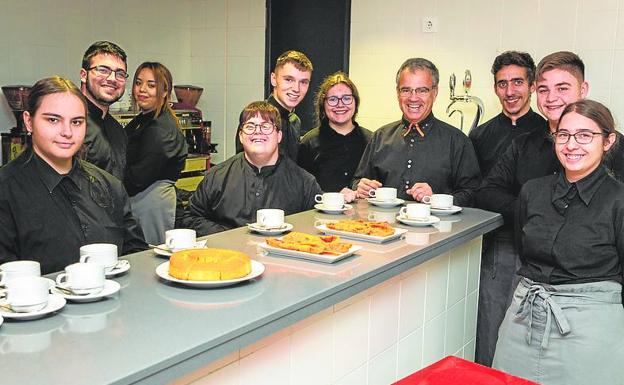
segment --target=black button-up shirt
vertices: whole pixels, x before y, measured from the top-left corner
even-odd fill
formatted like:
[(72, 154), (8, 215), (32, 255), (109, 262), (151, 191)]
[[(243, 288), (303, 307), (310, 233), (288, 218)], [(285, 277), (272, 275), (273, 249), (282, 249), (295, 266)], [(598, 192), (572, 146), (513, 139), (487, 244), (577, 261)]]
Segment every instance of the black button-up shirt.
[(482, 175), (486, 176), (502, 154), (509, 146), (514, 138), (521, 134), (536, 130), (547, 130), (547, 121), (542, 117), (531, 109), (527, 113), (517, 119), (514, 125), (511, 119), (502, 112), (487, 122), (479, 126), (470, 132), (469, 136), (473, 144), (477, 157)]
[[(517, 198), (521, 188), (528, 180), (560, 172), (561, 166), (556, 156), (553, 146), (552, 137), (547, 126), (542, 130), (537, 130), (517, 137), (503, 154), (495, 165), (484, 179), (478, 191), (477, 198), (478, 207), (502, 214), (505, 220), (505, 226), (512, 227), (517, 202)], [(624, 145), (622, 135), (618, 134), (618, 139), (615, 146), (604, 156), (603, 164), (619, 181), (624, 175)]]
[(376, 179), (385, 186), (397, 188), (399, 198), (412, 200), (405, 191), (418, 182), (429, 183), (434, 193), (454, 194), (454, 204), (465, 207), (473, 205), (474, 193), (480, 182), (480, 173), (476, 156), (472, 144), (467, 136), (458, 129), (437, 119), (431, 114), (418, 125), (425, 135), (422, 138), (414, 128), (404, 137), (405, 128), (409, 126), (409, 122), (402, 120), (385, 125), (376, 131), (365, 150), (354, 177), (352, 188), (356, 189), (360, 178)]
[(320, 126), (307, 132), (302, 139), (299, 150), (298, 161), (299, 165), (315, 176), (323, 191), (332, 192), (337, 192), (346, 187), (350, 187), (355, 170), (359, 163), (363, 152), (372, 135), (370, 131), (356, 124), (352, 131), (345, 135), (340, 134), (330, 127), (327, 119), (324, 119)]
[(519, 198), (517, 225), (520, 246), (519, 253), (522, 263), (519, 274), (542, 283), (558, 284), (579, 283), (612, 280), (622, 283), (622, 265), (624, 258), (624, 185), (608, 175), (604, 168), (600, 166), (586, 177), (575, 183), (568, 182), (563, 173), (548, 176), (528, 181), (522, 189)]
[(89, 100), (87, 100), (89, 112), (88, 116), (86, 133), (84, 141), (85, 155), (86, 160), (113, 175), (123, 181), (126, 162), (126, 157), (127, 139), (126, 134), (122, 126), (108, 113), (102, 118), (103, 111)]
[(291, 159), (281, 156), (275, 165), (262, 167), (260, 170), (247, 161), (243, 153), (239, 153), (222, 163), (212, 167), (189, 200), (189, 205), (179, 222), (186, 227), (194, 228), (200, 236), (243, 226), (256, 221), (256, 210), (266, 208), (280, 208), (288, 215), (311, 209), (315, 205), (314, 196), (322, 191), (313, 176), (295, 164)]
[[(288, 157), (296, 162), (298, 158), (298, 151), (301, 133), (301, 123), (300, 119), (295, 112), (291, 112), (282, 106), (272, 94), (267, 100), (267, 102), (276, 107), (280, 114), (282, 138), (279, 144), (279, 153)], [(239, 153), (243, 152), (243, 146), (241, 142), (237, 131), (235, 140), (236, 152)]]
[(129, 195), (133, 196), (147, 188), (156, 181), (165, 180), (177, 181), (184, 166), (188, 153), (188, 147), (185, 139), (170, 112), (165, 110), (155, 119), (155, 111), (138, 115), (125, 126), (128, 137), (127, 167), (124, 184)]
[(120, 181), (87, 162), (76, 160), (68, 175), (60, 175), (29, 148), (23, 154), (0, 170), (0, 263), (23, 259), (40, 261), (43, 274), (62, 270), (67, 265), (79, 261), (79, 248), (83, 245), (93, 243), (115, 243), (121, 254), (147, 249), (142, 232), (131, 213), (127, 195)]

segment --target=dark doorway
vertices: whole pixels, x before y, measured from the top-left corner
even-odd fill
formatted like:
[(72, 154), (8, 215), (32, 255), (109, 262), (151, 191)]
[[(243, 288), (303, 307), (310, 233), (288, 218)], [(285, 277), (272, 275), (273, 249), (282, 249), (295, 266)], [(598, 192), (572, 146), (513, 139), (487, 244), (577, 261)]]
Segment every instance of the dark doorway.
[(314, 127), (314, 116), (313, 99), (320, 84), (327, 75), (340, 70), (348, 73), (349, 63), (349, 53), (351, 0), (267, 0), (267, 24), (265, 74), (265, 97), (269, 96), (272, 91), (270, 81), (270, 74), (278, 56), (286, 50), (297, 50), (306, 54), (312, 62), (314, 67), (310, 88), (302, 103), (295, 109), (302, 122), (302, 134)]

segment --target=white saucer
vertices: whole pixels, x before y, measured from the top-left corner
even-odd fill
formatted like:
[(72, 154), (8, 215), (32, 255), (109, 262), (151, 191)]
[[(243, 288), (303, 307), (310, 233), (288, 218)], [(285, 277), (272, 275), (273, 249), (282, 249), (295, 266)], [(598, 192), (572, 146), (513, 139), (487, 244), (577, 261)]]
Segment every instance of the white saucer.
[(184, 280), (173, 277), (169, 275), (169, 263), (168, 261), (161, 264), (156, 268), (156, 274), (161, 278), (168, 281), (178, 283), (187, 286), (199, 288), (214, 288), (232, 285), (248, 280), (250, 280), (259, 276), (264, 272), (265, 266), (261, 263), (255, 260), (251, 260), (252, 270), (250, 274), (240, 278), (227, 280), (205, 281)]
[(331, 214), (339, 214), (344, 212), (353, 208), (353, 206), (349, 204), (344, 204), (343, 207), (338, 209), (334, 208), (330, 209), (331, 208), (325, 208), (325, 206), (321, 203), (317, 204), (315, 204), (314, 208), (320, 211)]
[(379, 207), (384, 207), (388, 208), (389, 207), (393, 207), (404, 204), (406, 202), (402, 199), (396, 198), (393, 200), (380, 200), (376, 198), (367, 198), (367, 201), (372, 204)]
[(395, 218), (399, 221), (404, 224), (411, 226), (421, 227), (422, 226), (429, 226), (437, 223), (440, 222), (440, 218), (433, 216), (429, 216), (429, 217), (425, 219), (419, 220), (408, 219), (408, 218), (401, 215), (399, 215)]
[(287, 223), (283, 223), (281, 228), (267, 228), (260, 226), (256, 223), (248, 224), (246, 225), (250, 231), (258, 233), (264, 235), (278, 235), (292, 230), (295, 227), (291, 224)]
[(51, 293), (60, 295), (66, 299), (73, 302), (91, 302), (99, 300), (107, 296), (117, 293), (121, 287), (119, 283), (115, 281), (111, 280), (106, 280), (104, 287), (101, 291), (93, 294), (83, 295), (75, 295), (67, 294), (63, 291), (56, 288), (51, 288)]
[(111, 270), (105, 272), (105, 273), (106, 278), (108, 278), (116, 276), (126, 272), (130, 269), (131, 266), (128, 260), (119, 260), (117, 266)]
[(451, 215), (462, 211), (462, 208), (454, 205), (450, 208), (437, 208), (431, 207), (430, 210), (432, 214), (440, 215), (444, 216), (445, 215)]
[(11, 312), (0, 309), (0, 317), (3, 317), (7, 319), (24, 320), (30, 320), (39, 318), (43, 317), (48, 314), (52, 313), (61, 309), (66, 305), (66, 300), (61, 295), (57, 294), (50, 294), (46, 307), (38, 311), (33, 312), (21, 313)]
[[(172, 255), (172, 253), (178, 251), (182, 250), (184, 249), (176, 250), (172, 250), (164, 244), (162, 244), (155, 247), (153, 249), (154, 252), (159, 255), (168, 257)], [(203, 248), (206, 246), (207, 240), (204, 240), (200, 241), (196, 241), (194, 248)]]

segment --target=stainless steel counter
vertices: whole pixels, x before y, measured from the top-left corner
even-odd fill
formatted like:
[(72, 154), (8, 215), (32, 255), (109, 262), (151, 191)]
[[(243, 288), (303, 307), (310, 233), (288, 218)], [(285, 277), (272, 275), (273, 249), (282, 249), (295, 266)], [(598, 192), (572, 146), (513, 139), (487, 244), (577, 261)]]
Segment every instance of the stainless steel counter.
[[(159, 279), (155, 274), (155, 268), (166, 260), (149, 251), (127, 256), (133, 266), (127, 274), (116, 278), (123, 288), (117, 296), (99, 302), (83, 304), (68, 304), (60, 313), (44, 319), (24, 322), (6, 321), (0, 328), (0, 384), (127, 384), (134, 383), (155, 384), (166, 383), (320, 311), (502, 225), (501, 215), (475, 209), (465, 209), (460, 214), (442, 218), (441, 229), (400, 226), (410, 229), (406, 238), (383, 245), (354, 241), (365, 248), (358, 254), (333, 265), (262, 255), (256, 245), (264, 240), (263, 236), (251, 234), (244, 227), (208, 237), (208, 246), (237, 249), (245, 252), (266, 265), (266, 272), (258, 279), (235, 286), (217, 289), (194, 289), (170, 284)], [(286, 217), (297, 231), (315, 233), (314, 221), (320, 219), (338, 219), (342, 217), (309, 211)], [(366, 218), (372, 212), (392, 218), (398, 210), (369, 207), (367, 202), (359, 202), (349, 216)]]

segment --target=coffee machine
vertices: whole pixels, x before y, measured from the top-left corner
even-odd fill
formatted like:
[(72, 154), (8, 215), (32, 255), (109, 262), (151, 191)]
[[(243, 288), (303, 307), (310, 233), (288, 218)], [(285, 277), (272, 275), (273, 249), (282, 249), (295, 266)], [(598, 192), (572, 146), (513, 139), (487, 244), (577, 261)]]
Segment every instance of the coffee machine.
[(27, 101), (31, 86), (21, 85), (16, 85), (12, 86), (2, 86), (2, 91), (6, 98), (11, 109), (12, 109), (16, 119), (16, 127), (11, 128), (9, 133), (1, 133), (2, 157), (2, 163), (3, 165), (14, 159), (24, 150), (26, 145), (30, 143), (30, 139), (25, 128), (23, 118), (23, 113), (27, 108)]

